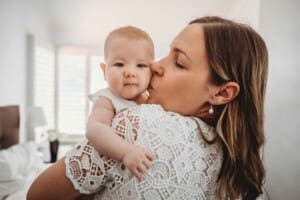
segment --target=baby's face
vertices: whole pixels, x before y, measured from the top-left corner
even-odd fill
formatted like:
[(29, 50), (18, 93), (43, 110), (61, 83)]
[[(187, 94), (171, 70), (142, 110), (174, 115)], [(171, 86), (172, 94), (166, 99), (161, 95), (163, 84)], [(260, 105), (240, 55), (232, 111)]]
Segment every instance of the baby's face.
[(150, 65), (151, 65), (154, 59), (154, 53), (153, 47), (148, 41), (142, 40), (130, 39), (119, 37), (113, 39), (110, 43), (107, 49), (106, 64), (105, 71), (105, 75), (106, 79), (111, 90), (116, 94), (123, 98), (128, 99), (133, 99), (137, 97), (146, 90), (150, 81), (151, 77)]

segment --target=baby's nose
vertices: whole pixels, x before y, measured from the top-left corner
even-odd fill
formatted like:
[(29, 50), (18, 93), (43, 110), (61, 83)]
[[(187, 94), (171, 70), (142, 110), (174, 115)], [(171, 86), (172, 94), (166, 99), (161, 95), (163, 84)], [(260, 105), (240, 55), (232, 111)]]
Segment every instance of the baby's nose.
[(124, 72), (124, 76), (127, 78), (131, 77), (135, 77), (136, 75), (135, 71), (132, 69), (126, 69)]

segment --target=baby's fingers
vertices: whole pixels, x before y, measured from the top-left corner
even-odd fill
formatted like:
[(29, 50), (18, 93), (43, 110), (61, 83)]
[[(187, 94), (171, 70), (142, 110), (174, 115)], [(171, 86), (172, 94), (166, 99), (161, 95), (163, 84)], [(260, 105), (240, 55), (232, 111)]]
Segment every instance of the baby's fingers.
[(153, 161), (155, 156), (154, 155), (153, 153), (148, 150), (145, 149), (144, 151), (147, 159), (150, 159), (148, 160)]
[(138, 170), (141, 174), (145, 174), (147, 171), (147, 167), (146, 166), (142, 164), (143, 165), (138, 166)]
[(135, 170), (132, 170), (133, 175), (137, 177), (136, 178), (139, 180), (137, 181), (142, 181), (143, 180), (143, 176), (141, 172), (140, 174), (140, 171), (137, 169), (133, 169)]
[(143, 165), (144, 165), (146, 169), (149, 169), (151, 165), (151, 162), (153, 162), (148, 160), (148, 159), (146, 159), (143, 161)]

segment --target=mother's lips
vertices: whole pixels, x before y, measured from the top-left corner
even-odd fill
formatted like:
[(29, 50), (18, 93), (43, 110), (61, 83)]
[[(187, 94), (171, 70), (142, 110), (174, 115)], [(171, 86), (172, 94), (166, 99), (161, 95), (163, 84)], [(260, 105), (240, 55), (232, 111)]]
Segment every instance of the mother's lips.
[(149, 90), (153, 90), (153, 88), (151, 84), (149, 84), (148, 89)]

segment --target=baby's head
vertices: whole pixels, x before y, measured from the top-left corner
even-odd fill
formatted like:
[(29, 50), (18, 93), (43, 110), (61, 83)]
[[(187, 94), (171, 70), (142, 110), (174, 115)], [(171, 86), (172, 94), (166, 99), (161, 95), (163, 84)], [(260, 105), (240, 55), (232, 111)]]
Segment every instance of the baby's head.
[(121, 97), (127, 99), (134, 99), (144, 92), (146, 91), (151, 78), (150, 66), (154, 59), (154, 47), (153, 42), (149, 35), (141, 29), (130, 26), (115, 29), (106, 37), (104, 49), (105, 63), (101, 63), (101, 67), (104, 73), (105, 77), (112, 92)]

